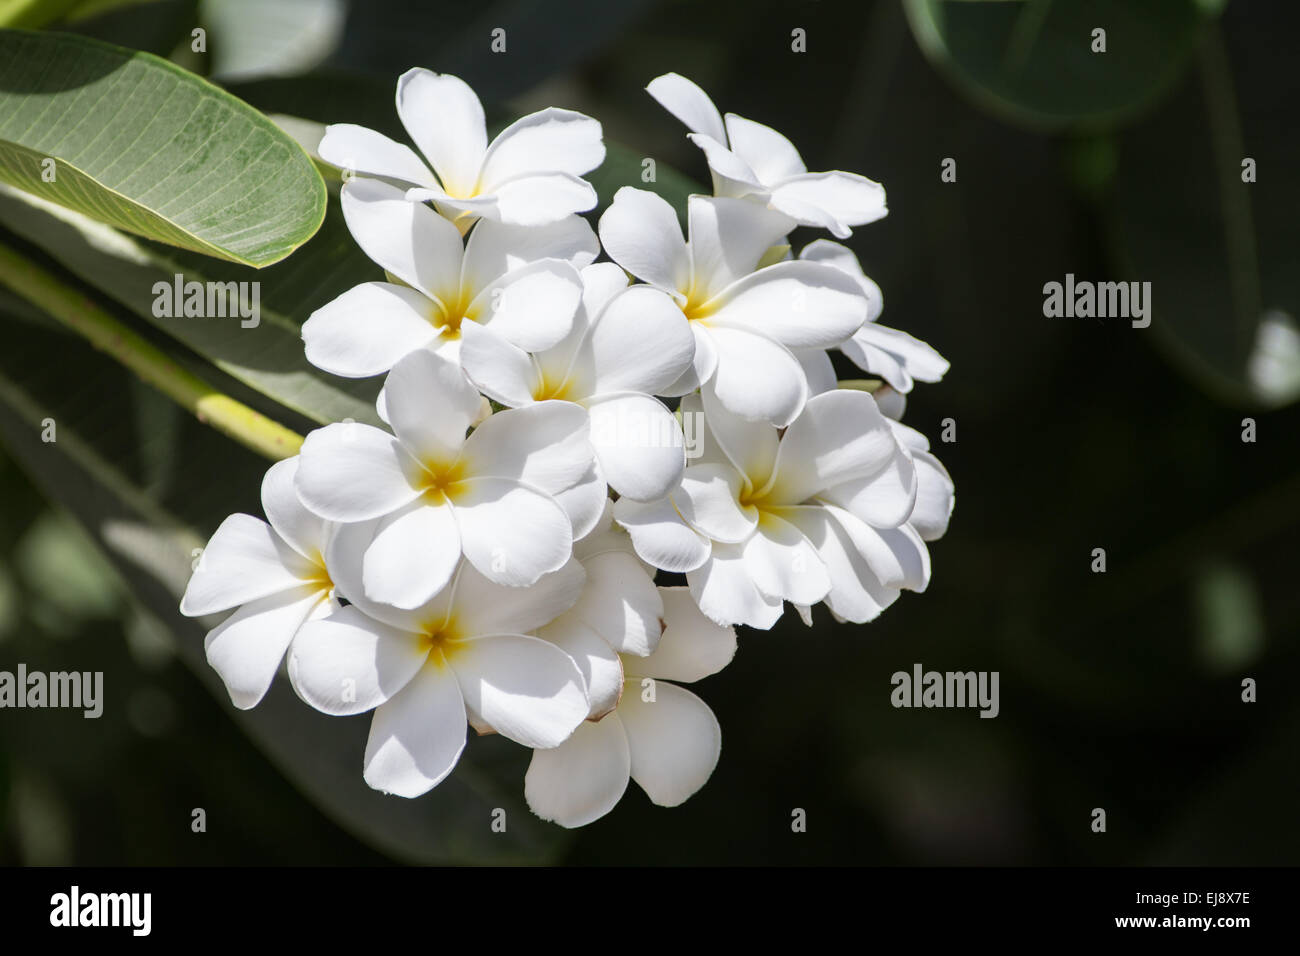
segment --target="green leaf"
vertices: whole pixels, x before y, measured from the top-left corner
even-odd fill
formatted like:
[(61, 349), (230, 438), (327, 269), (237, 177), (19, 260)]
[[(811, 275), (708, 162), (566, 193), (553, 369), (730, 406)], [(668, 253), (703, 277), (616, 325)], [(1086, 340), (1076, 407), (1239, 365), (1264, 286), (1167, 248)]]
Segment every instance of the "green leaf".
[[(86, 217), (0, 185), (0, 224), (37, 246), (107, 296), (188, 346), (237, 380), (315, 422), (326, 423), (347, 418), (378, 425), (374, 404), (379, 380), (348, 380), (315, 369), (305, 359), (299, 328), (310, 312), (354, 285), (382, 275), (360, 251), (347, 232), (336, 206), (331, 206), (325, 225), (301, 251), (289, 260), (260, 271), (154, 243), (142, 242)], [(155, 284), (161, 282), (173, 286), (178, 273), (185, 282), (259, 282), (259, 319), (255, 327), (245, 327), (239, 315), (222, 318), (155, 315)]]
[(43, 26), (71, 13), (83, 0), (0, 0), (0, 26), (32, 28)]
[(0, 34), (0, 180), (124, 230), (172, 245), (259, 268), (281, 260), (313, 235), (322, 222), (326, 206), (325, 186), (301, 147), (258, 111), (200, 78), (158, 57), (71, 35), (2, 30)]
[[(1144, 107), (1169, 88), (1183, 74), (1201, 36), (1203, 26), (1223, 5), (1217, 0), (1097, 0), (1085, 3), (1062, 0), (1032, 0), (1028, 2), (966, 2), (962, 0), (903, 0), (914, 36), (928, 59), (976, 102), (1009, 120), (1042, 129), (1113, 122)], [(1093, 52), (1094, 29), (1105, 30), (1105, 52)]]
[[(224, 687), (204, 659), (203, 634), (216, 621), (181, 617), (176, 606), (189, 576), (194, 555), (227, 512), (258, 513), (258, 483), (265, 463), (187, 418), (177, 434), (160, 436), (133, 426), (132, 390), (121, 386), (125, 374), (77, 341), (63, 348), (58, 337), (36, 330), (0, 353), (0, 440), (46, 495), (71, 513), (111, 560), (135, 600), (167, 628), (181, 659), (193, 670), (262, 751), (303, 794), (348, 831), (396, 859), (418, 863), (520, 864), (549, 862), (565, 840), (565, 832), (532, 816), (521, 797), (529, 751), (498, 737), (472, 738), (457, 770), (430, 794), (412, 801), (383, 795), (365, 785), (361, 771), (369, 717), (330, 718), (303, 704), (280, 677), (262, 703), (248, 712), (231, 708)], [(160, 497), (140, 481), (149, 470), (144, 445), (160, 440), (179, 462), (175, 490)], [(40, 421), (47, 416), (57, 421), (57, 441), (42, 442)], [(506, 832), (494, 832), (491, 825), (497, 807), (506, 812)], [(67, 389), (69, 380), (101, 383), (96, 389)], [(47, 359), (55, 347), (62, 349), (57, 365)]]
[(1300, 236), (1293, 221), (1300, 202), (1300, 184), (1292, 173), (1295, 155), (1294, 104), (1275, 94), (1269, 70), (1289, 70), (1288, 52), (1252, 48), (1237, 53), (1250, 58), (1249, 68), (1233, 69), (1230, 54), (1215, 29), (1202, 49), (1198, 78), (1146, 122), (1123, 133), (1113, 195), (1105, 208), (1108, 238), (1126, 277), (1152, 283), (1152, 335), (1183, 371), (1220, 400), (1244, 407), (1278, 407), (1300, 399), (1300, 288), (1295, 267), (1300, 258)]

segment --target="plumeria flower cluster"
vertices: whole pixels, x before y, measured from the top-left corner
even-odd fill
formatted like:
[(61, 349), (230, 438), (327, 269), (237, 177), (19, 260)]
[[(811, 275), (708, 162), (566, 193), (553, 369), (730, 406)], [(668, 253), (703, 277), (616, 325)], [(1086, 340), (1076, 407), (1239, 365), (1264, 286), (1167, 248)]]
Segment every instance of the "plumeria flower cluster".
[[(472, 727), (533, 749), (522, 789), (535, 814), (571, 828), (608, 814), (634, 780), (656, 805), (678, 806), (705, 784), (720, 757), (721, 731), (712, 710), (685, 686), (724, 669), (736, 651), (736, 625), (771, 629), (789, 602), (808, 625), (820, 603), (837, 622), (865, 623), (930, 579), (928, 543), (946, 533), (955, 487), (922, 434), (898, 421), (913, 383), (939, 381), (948, 363), (924, 342), (880, 324), (882, 294), (844, 244), (817, 238), (794, 255), (789, 238), (796, 226), (824, 228), (840, 239), (887, 212), (880, 184), (844, 171), (809, 173), (794, 146), (772, 128), (716, 109), (702, 89), (674, 73), (654, 79), (647, 91), (687, 126), (709, 164), (716, 194), (690, 196), (683, 221), (656, 192), (624, 186), (592, 227), (597, 194), (584, 178), (605, 156), (600, 123), (577, 112), (550, 108), (513, 122), (489, 143), (481, 102), (463, 80), (415, 68), (397, 82), (397, 112), (417, 151), (358, 125), (331, 125), (319, 147), (322, 158), (349, 171), (339, 197), (350, 234), (387, 279), (360, 284), (310, 315), (302, 330), (307, 360), (330, 374), (359, 378), (385, 375), (376, 411), (385, 428), (346, 420), (311, 432), (296, 457), (273, 465), (261, 488), (266, 521), (240, 513), (225, 520), (202, 553), (181, 605), (193, 617), (234, 610), (207, 634), (206, 654), (239, 708), (257, 705), (282, 667), (299, 698), (328, 715), (372, 714), (362, 773), (372, 788), (409, 798), (428, 792), (455, 769)], [(871, 390), (837, 382), (832, 349), (877, 379)]]

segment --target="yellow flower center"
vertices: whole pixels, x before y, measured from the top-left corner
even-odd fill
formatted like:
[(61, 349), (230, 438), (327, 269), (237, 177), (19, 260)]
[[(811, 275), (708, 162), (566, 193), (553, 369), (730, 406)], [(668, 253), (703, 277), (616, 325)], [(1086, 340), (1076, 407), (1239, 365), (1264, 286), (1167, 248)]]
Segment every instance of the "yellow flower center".
[(540, 377), (538, 384), (534, 387), (533, 394), (534, 399), (538, 401), (551, 400), (569, 400), (572, 393), (572, 384), (567, 378), (557, 381), (553, 381), (543, 372)]
[(458, 459), (450, 464), (430, 461), (422, 462), (425, 470), (420, 479), (419, 486), (425, 498), (432, 503), (439, 504), (454, 500), (461, 489), (458, 484), (465, 478), (467, 469), (463, 460)]
[(706, 297), (707, 293), (703, 290), (697, 289), (693, 284), (688, 290), (680, 290), (686, 297), (686, 301), (682, 307), (683, 313), (689, 321), (701, 321), (707, 318), (715, 311), (715, 307), (711, 307)]
[(442, 667), (457, 653), (462, 649), (465, 635), (457, 623), (454, 615), (449, 615), (445, 620), (430, 622), (424, 625), (424, 629), (420, 637), (420, 646), (428, 655), (428, 662), (437, 667)]
[(428, 317), (431, 324), (440, 327), (440, 337), (444, 339), (459, 339), (461, 324), (466, 319), (476, 321), (482, 310), (480, 306), (474, 304), (471, 290), (462, 288), (453, 290), (434, 301)]

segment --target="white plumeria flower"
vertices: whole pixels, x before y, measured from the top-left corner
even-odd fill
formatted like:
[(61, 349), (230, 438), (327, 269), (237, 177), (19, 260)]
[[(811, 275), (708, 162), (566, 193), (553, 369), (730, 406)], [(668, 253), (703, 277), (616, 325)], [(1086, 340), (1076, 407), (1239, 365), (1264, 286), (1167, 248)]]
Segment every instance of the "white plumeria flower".
[(867, 304), (859, 285), (839, 270), (818, 262), (787, 260), (758, 268), (766, 253), (789, 229), (788, 219), (745, 200), (692, 196), (688, 200), (688, 241), (683, 239), (673, 207), (655, 193), (623, 186), (599, 222), (600, 239), (611, 258), (631, 274), (672, 295), (695, 336), (693, 366), (663, 394), (682, 395), (701, 387), (711, 390), (726, 409), (741, 417), (787, 426), (801, 411), (810, 389), (795, 350), (821, 349), (840, 345), (866, 320)]
[[(822, 601), (835, 586), (834, 576), (856, 570), (826, 563), (818, 548), (828, 522), (837, 521), (846, 497), (855, 508), (889, 528), (905, 522), (913, 507), (915, 474), (891, 427), (866, 392), (842, 390), (816, 395), (784, 433), (766, 423), (745, 421), (717, 406), (706, 392), (703, 397), (705, 454), (686, 473), (669, 498), (648, 505), (620, 499), (615, 508), (615, 519), (629, 531), (638, 555), (660, 569), (684, 573), (703, 614), (720, 624), (744, 624), (767, 630), (779, 619), (785, 599), (800, 607)], [(856, 515), (843, 515), (866, 540), (880, 535)], [(683, 400), (683, 413), (698, 414), (697, 399)], [(890, 581), (902, 576), (895, 561), (889, 562)]]
[(424, 205), (407, 202), (399, 189), (375, 180), (353, 180), (341, 189), (341, 204), (351, 235), (366, 254), (395, 281), (362, 283), (313, 312), (302, 328), (307, 360), (323, 370), (346, 377), (366, 377), (386, 372), (406, 354), (428, 347), (455, 358), (466, 326), (486, 329), (523, 349), (544, 349), (555, 345), (568, 334), (583, 290), (577, 269), (593, 261), (598, 251), (597, 236), (582, 217), (570, 217), (543, 227), (528, 228), (483, 220), (475, 226), (464, 245), (457, 229)]
[(570, 558), (574, 521), (555, 496), (587, 480), (595, 465), (585, 411), (566, 402), (546, 402), (489, 416), (466, 439), (466, 430), (479, 412), (480, 397), (456, 364), (432, 352), (419, 351), (398, 362), (386, 380), (386, 412), (394, 434), (360, 423), (335, 423), (310, 433), (303, 444), (296, 485), (303, 504), (324, 519), (351, 524), (336, 533), (349, 542), (366, 541), (361, 585), (367, 598), (405, 608), (421, 606), (446, 585), (462, 553), (483, 575), (502, 585), (524, 586), (561, 567)]
[(660, 588), (664, 610), (664, 631), (655, 651), (646, 658), (622, 654), (626, 685), (615, 709), (596, 722), (584, 722), (559, 748), (535, 750), (525, 778), (525, 795), (531, 809), (542, 818), (570, 828), (586, 825), (608, 813), (620, 801), (630, 778), (639, 784), (655, 805), (677, 807), (704, 786), (716, 766), (721, 751), (721, 731), (713, 712), (698, 696), (669, 681), (694, 682), (719, 671), (729, 663), (737, 649), (734, 629), (709, 622), (700, 612), (686, 588)]
[(582, 676), (575, 662), (556, 646), (527, 634), (570, 607), (583, 589), (583, 569), (574, 561), (525, 588), (501, 587), (481, 575), (467, 562), (462, 562), (448, 586), (425, 605), (405, 611), (365, 599), (357, 588), (357, 562), (346, 556), (338, 561), (341, 589), (352, 603), (303, 627), (289, 651), (288, 671), (295, 690), (309, 705), (331, 715), (352, 715), (374, 710), (364, 761), (364, 780), (375, 789), (405, 797), (417, 797), (438, 784), (453, 769), (466, 743), (466, 722), (532, 748), (548, 748), (561, 744), (587, 716), (589, 704)]
[(678, 480), (685, 465), (684, 438), (675, 417), (653, 394), (669, 387), (690, 366), (695, 340), (674, 301), (664, 292), (647, 285), (628, 286), (625, 272), (614, 263), (599, 263), (583, 269), (584, 298), (569, 336), (556, 347), (529, 354), (501, 338), (467, 326), (460, 357), (467, 376), (487, 395), (506, 406), (523, 407), (538, 401), (561, 400), (580, 404), (590, 415), (592, 441), (601, 475), (618, 494), (640, 500), (663, 498)]
[(864, 274), (858, 259), (851, 250), (841, 244), (825, 240), (818, 240), (806, 245), (800, 254), (800, 260), (820, 262), (835, 267), (854, 279), (866, 296), (869, 306), (866, 322), (850, 339), (839, 346), (840, 350), (860, 368), (880, 377), (899, 393), (905, 394), (912, 389), (914, 381), (938, 382), (949, 369), (949, 362), (929, 345), (904, 332), (878, 324), (877, 320), (883, 310), (883, 298), (878, 285)]
[(838, 239), (851, 236), (851, 227), (875, 222), (887, 214), (884, 187), (860, 175), (839, 171), (809, 173), (795, 147), (783, 135), (767, 126), (728, 112), (724, 120), (707, 94), (693, 82), (673, 72), (653, 80), (645, 89), (663, 106), (692, 131), (689, 138), (705, 152), (717, 195), (743, 197), (778, 210), (800, 224), (829, 229)]
[(202, 552), (179, 607), (183, 614), (193, 617), (239, 608), (205, 636), (207, 661), (221, 677), (235, 706), (243, 710), (255, 706), (264, 696), (295, 633), (307, 620), (327, 614), (337, 607), (333, 582), (322, 555), (332, 528), (304, 508), (293, 489), (298, 457), (274, 463), (263, 478), (261, 498), (269, 523), (244, 513), (226, 517)]
[[(931, 452), (925, 435), (895, 421), (889, 423), (907, 455), (908, 465), (866, 481), (850, 483), (823, 493), (826, 514), (822, 520), (807, 520), (801, 526), (830, 570), (832, 586), (824, 601), (836, 621), (862, 623), (872, 620), (897, 600), (903, 590), (925, 591), (931, 575), (930, 556), (925, 542), (939, 539), (946, 531), (954, 506), (955, 485), (945, 468)], [(906, 522), (896, 527), (887, 526), (894, 516), (873, 506), (873, 500), (883, 500), (891, 491), (896, 492), (906, 483), (915, 487), (914, 504)], [(805, 623), (811, 625), (811, 612), (808, 606), (795, 605)]]
[(544, 225), (593, 208), (598, 200), (594, 188), (580, 177), (601, 164), (605, 155), (600, 122), (580, 113), (551, 107), (514, 121), (488, 145), (483, 107), (473, 90), (460, 78), (416, 68), (399, 77), (396, 98), (400, 121), (429, 164), (408, 147), (370, 129), (352, 124), (329, 125), (317, 151), (326, 162), (365, 175), (382, 177), (408, 185), (407, 198), (418, 201), (432, 200), (439, 211), (465, 228), (477, 217), (526, 226)]
[(613, 525), (612, 504), (609, 500), (597, 526), (574, 546), (574, 556), (586, 572), (586, 586), (574, 606), (537, 631), (537, 636), (555, 643), (578, 663), (587, 686), (590, 703), (588, 719), (597, 721), (617, 706), (625, 681), (620, 655), (644, 657), (654, 652), (660, 641), (665, 610), (661, 592), (653, 583), (653, 571), (638, 558), (626, 533)]

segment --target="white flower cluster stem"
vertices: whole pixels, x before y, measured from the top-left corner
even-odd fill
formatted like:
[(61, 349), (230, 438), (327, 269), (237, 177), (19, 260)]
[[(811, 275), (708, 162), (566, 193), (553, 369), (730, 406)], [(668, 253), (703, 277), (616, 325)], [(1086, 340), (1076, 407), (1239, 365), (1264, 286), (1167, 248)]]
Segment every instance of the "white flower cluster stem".
[[(600, 124), (581, 114), (553, 108), (519, 119), (488, 144), (481, 104), (463, 80), (414, 69), (398, 80), (397, 111), (418, 152), (358, 125), (330, 126), (319, 148), (323, 158), (355, 173), (340, 190), (348, 230), (389, 281), (362, 283), (315, 312), (302, 327), (307, 359), (331, 374), (386, 377), (377, 410), (387, 429), (347, 422), (312, 431), (296, 458), (272, 466), (261, 488), (266, 521), (238, 513), (225, 520), (203, 552), (180, 608), (192, 617), (234, 610), (207, 635), (207, 656), (241, 709), (260, 702), (283, 662), (301, 700), (330, 715), (373, 713), (362, 773), (372, 788), (416, 798), (453, 772), (470, 727), (534, 749), (523, 792), (535, 813), (569, 828), (608, 814), (634, 779), (656, 805), (677, 806), (704, 785), (720, 757), (721, 731), (711, 709), (683, 686), (722, 670), (736, 652), (735, 625), (770, 629), (790, 602), (809, 625), (819, 603), (839, 622), (865, 623), (930, 578), (928, 543), (944, 534), (954, 503), (954, 485), (920, 433), (897, 421), (913, 383), (938, 381), (948, 365), (928, 344), (877, 323), (883, 298), (847, 246), (817, 239), (792, 256), (788, 237), (797, 225), (825, 228), (840, 238), (886, 214), (882, 187), (851, 172), (809, 173), (791, 143), (769, 127), (717, 110), (699, 87), (674, 73), (655, 79), (647, 90), (690, 128), (710, 167), (717, 195), (689, 197), (684, 235), (673, 208), (651, 191), (621, 188), (594, 230), (582, 216), (597, 198), (582, 177), (604, 159)], [(831, 348), (881, 380), (879, 395), (837, 385)], [(687, 587), (657, 585), (658, 572), (684, 573)], [(697, 440), (689, 461), (682, 421)]]

